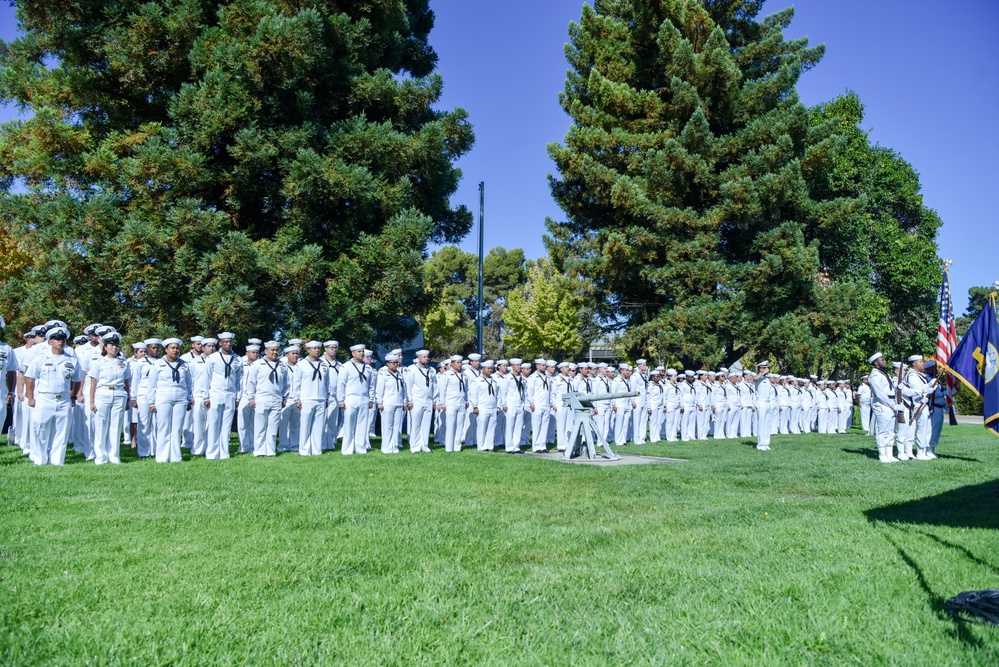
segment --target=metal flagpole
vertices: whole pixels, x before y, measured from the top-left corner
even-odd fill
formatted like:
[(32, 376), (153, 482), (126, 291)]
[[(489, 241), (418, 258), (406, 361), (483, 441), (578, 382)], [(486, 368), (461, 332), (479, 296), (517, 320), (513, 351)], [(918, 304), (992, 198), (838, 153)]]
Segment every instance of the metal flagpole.
[(477, 330), (477, 352), (481, 355), (483, 351), (483, 290), (484, 244), (484, 181), (479, 184), (480, 203), (479, 212), (479, 236), (478, 259), (478, 307)]

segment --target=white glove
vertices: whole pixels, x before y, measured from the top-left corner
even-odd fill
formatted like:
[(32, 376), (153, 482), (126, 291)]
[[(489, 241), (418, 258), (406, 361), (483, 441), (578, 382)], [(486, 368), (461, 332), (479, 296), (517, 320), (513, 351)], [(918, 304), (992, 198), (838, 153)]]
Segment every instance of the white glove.
[(898, 403), (893, 406), (893, 410), (897, 412), (899, 412), (905, 410), (905, 406), (902, 404)]

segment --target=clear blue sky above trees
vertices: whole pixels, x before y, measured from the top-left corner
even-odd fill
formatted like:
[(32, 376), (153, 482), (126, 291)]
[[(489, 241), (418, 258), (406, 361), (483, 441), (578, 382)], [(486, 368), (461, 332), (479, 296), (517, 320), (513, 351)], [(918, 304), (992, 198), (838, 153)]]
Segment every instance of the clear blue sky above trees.
[[(991, 0), (959, 0), (945, 4), (930, 0), (798, 0), (796, 18), (785, 34), (789, 38), (808, 36), (813, 44), (825, 43), (828, 51), (820, 65), (803, 76), (798, 90), (808, 106), (829, 100), (849, 88), (857, 92), (866, 106), (866, 125), (874, 141), (896, 150), (921, 173), (926, 204), (938, 211), (945, 223), (939, 234), (940, 254), (956, 261), (951, 273), (959, 313), (965, 309), (967, 288), (999, 280), (993, 257), (998, 222), (995, 209), (996, 156), (999, 152), (999, 133), (994, 131), (994, 112), (999, 104), (999, 45), (993, 37), (999, 28), (999, 5)], [(544, 146), (562, 139), (570, 123), (556, 99), (564, 84), (566, 67), (563, 51), (569, 21), (579, 19), (582, 3), (578, 0), (512, 0), (502, 3), (438, 0), (430, 2), (438, 19), (430, 40), (439, 55), (439, 69), (446, 83), (441, 108), (465, 107), (470, 113), (477, 139), (476, 147), (458, 163), (466, 176), (454, 200), (478, 211), (478, 181), (486, 181), (487, 246), (523, 247), (529, 258), (545, 254), (541, 240), (544, 216), (563, 217), (549, 193), (546, 175), (554, 171)], [(0, 38), (11, 39), (16, 33), (13, 8), (0, 4)], [(765, 15), (792, 4), (784, 0), (771, 0), (764, 9)], [(0, 109), (0, 121), (14, 116), (14, 109)], [(462, 246), (474, 251), (477, 231)]]

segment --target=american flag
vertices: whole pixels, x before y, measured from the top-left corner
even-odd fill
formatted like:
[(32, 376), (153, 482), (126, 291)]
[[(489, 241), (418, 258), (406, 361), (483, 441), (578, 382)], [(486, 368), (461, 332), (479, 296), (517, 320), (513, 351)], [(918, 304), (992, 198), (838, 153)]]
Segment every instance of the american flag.
[[(957, 345), (957, 340), (952, 297), (949, 282), (949, 271), (945, 266), (940, 294), (940, 308), (938, 324), (938, 333), (936, 345), (936, 359), (939, 364), (948, 364)], [(953, 394), (958, 390), (956, 378), (947, 373), (947, 401), (949, 407), (953, 402)]]

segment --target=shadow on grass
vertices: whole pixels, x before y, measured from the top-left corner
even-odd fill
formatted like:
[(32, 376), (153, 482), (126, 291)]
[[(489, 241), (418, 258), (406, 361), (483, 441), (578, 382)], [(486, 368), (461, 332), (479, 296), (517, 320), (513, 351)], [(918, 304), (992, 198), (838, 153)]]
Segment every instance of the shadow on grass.
[(855, 449), (845, 448), (841, 450), (845, 453), (853, 454), (857, 454), (865, 456), (871, 459), (878, 460), (879, 458), (878, 454), (876, 449)]
[(899, 504), (892, 505), (866, 510), (865, 515), (870, 522), (880, 521), (888, 523), (920, 524), (966, 528), (978, 528), (999, 529), (999, 479), (988, 482), (961, 487), (939, 494)]

